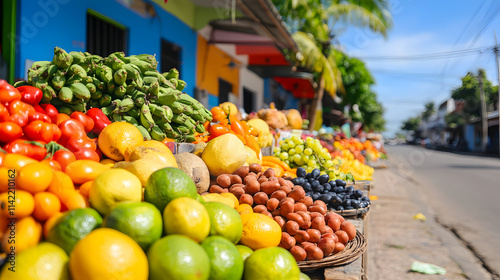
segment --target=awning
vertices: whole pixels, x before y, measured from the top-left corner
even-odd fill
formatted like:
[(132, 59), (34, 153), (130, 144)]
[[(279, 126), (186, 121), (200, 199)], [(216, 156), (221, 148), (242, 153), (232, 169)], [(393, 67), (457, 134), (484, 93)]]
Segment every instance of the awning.
[(289, 91), (297, 98), (305, 98), (310, 99), (314, 97), (315, 93), (312, 82), (312, 80), (308, 79), (292, 77), (275, 77), (274, 79), (283, 86), (283, 88)]

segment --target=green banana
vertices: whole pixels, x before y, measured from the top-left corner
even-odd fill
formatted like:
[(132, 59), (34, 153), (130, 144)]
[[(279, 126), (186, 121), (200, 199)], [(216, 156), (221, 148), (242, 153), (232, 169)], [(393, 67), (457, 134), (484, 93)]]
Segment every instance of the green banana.
[(185, 81), (181, 80), (178, 80), (177, 83), (176, 89), (181, 91), (184, 90), (184, 89), (186, 86), (187, 85)]
[(47, 66), (52, 62), (50, 61), (37, 61), (33, 63), (30, 68), (34, 70), (36, 70), (42, 67), (43, 66)]
[(197, 100), (193, 98), (187, 94), (181, 94), (179, 99), (178, 101), (185, 104), (193, 107), (193, 109), (198, 110), (199, 110), (205, 107)]
[(74, 65), (71, 65), (68, 71), (68, 75), (72, 76), (73, 77), (78, 77), (82, 78), (82, 79), (87, 77), (87, 74), (84, 68), (77, 64), (72, 64)]
[(191, 125), (191, 122), (189, 120), (190, 118), (186, 115), (182, 113), (180, 114), (175, 114), (172, 119), (172, 121), (179, 124), (190, 125)]
[(124, 64), (122, 68), (127, 71), (127, 79), (133, 79), (140, 75), (141, 71), (140, 70), (136, 65), (128, 63), (129, 64)]
[(91, 95), (91, 94), (87, 87), (81, 83), (75, 83), (70, 85), (70, 89), (71, 89), (73, 93), (76, 98), (82, 99), (86, 101), (90, 99)]
[(105, 64), (109, 67), (114, 71), (119, 71), (117, 70), (122, 69), (125, 64), (122, 60), (116, 57), (109, 56), (105, 58)]
[(172, 124), (172, 129), (182, 135), (191, 133), (191, 129), (190, 128), (186, 126), (173, 123)]
[(138, 121), (133, 117), (129, 115), (124, 115), (123, 118), (123, 120), (127, 122), (128, 123), (135, 125), (139, 125)]
[(13, 86), (17, 88), (17, 87), (30, 85), (27, 81), (23, 80), (22, 80), (15, 82)]
[(159, 87), (160, 87), (158, 83), (152, 83), (151, 85), (150, 83), (149, 93), (154, 96), (158, 96), (159, 92)]
[(101, 107), (101, 111), (107, 116), (108, 116), (108, 117), (112, 115), (112, 113), (113, 107), (109, 106), (105, 107)]
[(128, 115), (133, 117), (137, 119), (141, 118), (140, 117), (139, 109), (135, 107), (131, 109), (127, 112)]
[(141, 76), (139, 74), (138, 76), (133, 79), (132, 78), (131, 84), (134, 84), (137, 88), (141, 88), (143, 85), (143, 80)]
[(37, 80), (35, 83), (35, 87), (40, 88), (38, 89), (42, 89), (42, 92), (48, 85), (48, 84), (46, 80)]
[(152, 139), (151, 136), (148, 131), (144, 126), (140, 125), (136, 125), (137, 129), (138, 128), (142, 135), (145, 141), (147, 140), (151, 140)]
[(107, 83), (106, 88), (106, 92), (109, 94), (114, 94), (115, 89), (116, 85), (114, 82), (115, 81), (109, 81), (111, 82)]
[(68, 107), (74, 111), (85, 112), (86, 106), (86, 104), (82, 102), (83, 103), (71, 104), (67, 104)]
[(72, 77), (66, 80), (65, 85), (68, 86), (75, 83), (82, 83), (83, 81), (81, 77), (77, 76), (72, 76)]
[(119, 122), (123, 120), (123, 116), (120, 114), (116, 113), (112, 113), (111, 117), (114, 122)]
[[(92, 83), (86, 83), (85, 85), (91, 94), (95, 93), (97, 90), (96, 86)], [(97, 98), (98, 99), (101, 97)]]
[(195, 128), (196, 132), (200, 133), (204, 133), (205, 131), (205, 129), (202, 123), (197, 123), (195, 126)]
[(201, 114), (199, 110), (195, 110), (195, 112), (194, 110), (190, 116), (193, 120), (200, 122), (204, 122), (205, 120), (205, 119), (202, 114)]
[(110, 105), (111, 103), (112, 98), (111, 96), (107, 94), (103, 94), (101, 98), (99, 99), (99, 103), (100, 107), (106, 107)]
[(101, 91), (96, 91), (93, 93), (91, 93), (91, 99), (94, 100), (98, 100), (102, 98), (103, 94)]
[(142, 98), (146, 98), (146, 94), (143, 92), (138, 90), (134, 90), (131, 94), (132, 98), (134, 99), (142, 97)]
[(93, 77), (89, 76), (86, 77), (82, 79), (82, 83), (86, 84), (90, 83), (93, 84)]
[(59, 113), (63, 113), (67, 115), (71, 115), (73, 112), (73, 110), (68, 107), (59, 107), (58, 109)]
[(125, 57), (125, 53), (120, 51), (121, 52), (115, 52), (109, 55), (109, 57), (115, 57), (121, 60)]
[(163, 105), (162, 108), (164, 108), (166, 116), (166, 117), (169, 121), (170, 122), (173, 117), (173, 112), (170, 107), (169, 107), (165, 105)]
[(62, 87), (59, 91), (58, 95), (59, 99), (67, 103), (72, 102), (73, 98), (73, 94), (72, 90), (68, 87)]
[(117, 85), (121, 85), (125, 84), (127, 77), (127, 71), (124, 69), (118, 69), (114, 74), (114, 80)]
[(106, 84), (98, 79), (94, 77), (92, 77), (93, 84), (96, 86), (97, 90), (98, 90), (102, 91), (106, 89)]
[(143, 104), (144, 106), (145, 102), (145, 98), (143, 97), (139, 97), (134, 100), (135, 105), (137, 108), (141, 108)]
[(202, 115), (204, 117), (206, 121), (212, 121), (213, 117), (211, 112), (207, 109), (205, 108), (200, 109), (202, 110), (198, 110)]
[(59, 90), (64, 86), (66, 82), (66, 78), (65, 75), (61, 75), (59, 71), (58, 71), (52, 78), (50, 83), (55, 90)]
[(172, 119), (173, 115), (168, 114), (165, 108), (152, 103), (150, 104), (149, 105), (150, 109), (153, 115), (160, 117), (161, 117), (162, 120), (166, 122), (170, 122)]
[(141, 124), (149, 131), (154, 125), (155, 124), (151, 113), (148, 105), (147, 104), (143, 104), (141, 108), (140, 117)]
[(170, 88), (159, 87), (158, 99), (158, 103), (162, 105), (170, 105), (177, 101), (179, 98), (180, 93)]
[(57, 95), (54, 89), (49, 85), (46, 86), (46, 87), (42, 89), (43, 95), (42, 100), (45, 102), (49, 102), (52, 98), (57, 97)]
[(95, 108), (100, 108), (99, 103), (100, 102), (94, 101), (93, 102), (87, 103), (87, 107), (88, 109)]
[(54, 52), (53, 63), (58, 66), (57, 67), (61, 68), (65, 68), (69, 67), (72, 63), (73, 61), (73, 57), (68, 54), (64, 49), (57, 47), (54, 48)]
[(91, 55), (90, 57), (91, 61), (97, 64), (102, 64), (102, 63), (104, 60), (101, 56), (97, 55)]
[(160, 141), (164, 140), (166, 138), (166, 134), (162, 129), (157, 126), (153, 126), (150, 133), (153, 140)]
[(173, 68), (168, 71), (170, 72), (166, 72), (162, 74), (167, 80), (173, 79), (171, 78), (178, 79), (179, 77), (179, 71), (175, 68)]
[(51, 64), (39, 69), (44, 69), (39, 71), (39, 75), (42, 79), (49, 80), (55, 75), (58, 70), (58, 67), (55, 65)]
[(161, 85), (165, 85), (167, 83), (167, 79), (160, 73), (157, 71), (146, 71), (144, 74), (144, 76), (149, 76), (156, 77)]
[(173, 88), (177, 89), (178, 83), (178, 79), (171, 79), (168, 81), (172, 84)]
[(143, 80), (144, 84), (149, 85), (154, 83), (159, 84), (158, 79), (155, 77), (150, 76), (147, 76), (143, 77)]
[(156, 67), (153, 67), (150, 63), (140, 60), (136, 60), (138, 61), (131, 61), (130, 64), (136, 65), (140, 70), (141, 73), (143, 73), (147, 71), (151, 71), (156, 70)]
[(97, 67), (96, 72), (96, 73), (100, 79), (102, 81), (109, 84), (112, 80), (113, 82), (113, 73), (112, 69), (105, 65), (101, 65)]
[(114, 94), (116, 98), (123, 98), (125, 96), (126, 92), (126, 88), (122, 85), (118, 86), (116, 86), (114, 90)]
[(192, 107), (177, 101), (169, 105), (168, 105), (172, 110), (174, 114), (178, 114), (183, 113), (187, 115), (191, 115), (193, 113), (193, 109)]
[(114, 110), (113, 112), (118, 113), (125, 113), (127, 112), (135, 106), (134, 101), (130, 98), (124, 98), (120, 103)]
[(69, 54), (73, 59), (72, 63), (77, 64), (79, 64), (85, 62), (86, 58), (84, 54), (82, 52), (72, 51)]
[(175, 132), (173, 128), (172, 130), (170, 130), (166, 131), (166, 134), (168, 138), (174, 139), (178, 139), (180, 136), (180, 135), (176, 130)]
[(124, 84), (124, 85), (126, 89), (126, 93), (131, 94), (135, 89), (135, 85), (131, 84)]
[(149, 63), (150, 65), (156, 69), (157, 65), (158, 65), (158, 61), (156, 59), (155, 55), (145, 54), (142, 54), (138, 55), (134, 55), (130, 56), (133, 57), (145, 62)]

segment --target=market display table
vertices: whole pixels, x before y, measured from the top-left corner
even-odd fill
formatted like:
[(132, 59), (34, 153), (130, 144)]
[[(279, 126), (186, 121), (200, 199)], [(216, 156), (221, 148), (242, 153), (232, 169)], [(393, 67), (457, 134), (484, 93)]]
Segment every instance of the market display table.
[[(367, 266), (367, 251), (360, 257), (358, 259), (347, 265), (340, 266), (334, 267), (328, 267), (305, 272), (313, 280), (336, 280), (340, 279), (351, 280), (367, 280), (366, 276)], [(356, 228), (360, 232), (367, 238), (368, 220), (368, 214), (362, 218), (358, 218), (354, 219), (350, 218), (346, 218), (346, 220), (352, 223)]]

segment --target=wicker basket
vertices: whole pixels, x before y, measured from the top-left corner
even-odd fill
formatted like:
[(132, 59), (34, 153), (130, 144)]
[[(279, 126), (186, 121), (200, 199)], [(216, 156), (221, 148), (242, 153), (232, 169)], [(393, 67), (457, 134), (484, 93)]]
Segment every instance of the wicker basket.
[(348, 264), (354, 261), (360, 257), (364, 252), (367, 245), (365, 237), (358, 230), (355, 238), (347, 243), (345, 249), (338, 253), (331, 255), (320, 260), (314, 261), (302, 261), (297, 263), (301, 271), (306, 271), (326, 267), (340, 266)]
[(367, 206), (367, 207), (355, 209), (345, 210), (335, 211), (331, 211), (338, 214), (344, 217), (353, 218), (364, 218), (364, 217), (368, 212), (370, 208), (370, 205)]

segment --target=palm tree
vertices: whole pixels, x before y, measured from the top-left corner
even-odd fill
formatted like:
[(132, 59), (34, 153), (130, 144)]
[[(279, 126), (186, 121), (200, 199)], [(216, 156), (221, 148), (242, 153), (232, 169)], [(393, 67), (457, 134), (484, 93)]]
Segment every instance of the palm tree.
[(434, 102), (430, 101), (432, 102), (428, 102), (425, 104), (425, 108), (422, 114), (422, 119), (426, 121), (430, 120), (429, 119), (435, 111), (435, 106)]
[(333, 27), (339, 23), (344, 23), (359, 27), (368, 27), (373, 31), (385, 35), (391, 24), (391, 17), (388, 11), (388, 2), (384, 0), (272, 0), (293, 32), (293, 38), (296, 42), (300, 51), (301, 57), (298, 57), (301, 66), (313, 71), (319, 86), (310, 111), (310, 129), (314, 128), (316, 120), (315, 111), (318, 109), (325, 91), (333, 97), (337, 91), (343, 92), (341, 75), (336, 66), (334, 56), (335, 52), (332, 43), (337, 33)]

